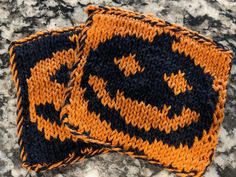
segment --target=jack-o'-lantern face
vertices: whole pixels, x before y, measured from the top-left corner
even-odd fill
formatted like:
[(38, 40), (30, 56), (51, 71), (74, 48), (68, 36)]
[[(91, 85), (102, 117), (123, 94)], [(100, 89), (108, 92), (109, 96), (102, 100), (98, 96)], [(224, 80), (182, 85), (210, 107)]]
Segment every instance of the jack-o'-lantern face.
[(211, 160), (217, 141), (216, 131), (223, 116), (223, 105), (225, 98), (225, 84), (221, 83), (227, 81), (231, 53), (218, 51), (211, 41), (189, 31), (154, 18), (134, 13), (106, 7), (88, 7), (89, 19), (78, 44), (81, 51), (78, 54), (80, 60), (73, 71), (70, 92), (66, 100), (66, 105), (62, 111), (64, 122), (73, 134), (87, 142), (94, 142), (115, 147), (119, 150), (125, 150), (129, 155), (145, 159), (153, 163), (159, 164), (172, 170), (190, 175), (202, 173)]
[[(130, 36), (129, 35), (123, 36), (118, 35), (99, 43), (96, 49), (91, 49), (85, 62), (81, 61), (78, 67), (81, 71), (78, 77), (80, 88), (77, 96), (83, 94), (83, 99), (86, 103), (86, 114), (96, 114), (101, 122), (106, 121), (110, 126), (112, 130), (121, 131), (125, 134), (141, 138), (145, 141), (152, 142), (156, 140), (160, 140), (164, 143), (177, 147), (181, 144), (191, 146), (196, 138), (201, 139), (204, 131), (208, 131), (212, 124), (212, 118), (215, 111), (218, 98), (218, 93), (213, 88), (213, 77), (209, 74), (204, 72), (204, 69), (194, 63), (191, 58), (172, 50), (173, 43), (180, 40), (163, 33), (162, 35), (157, 35), (150, 41), (134, 35)], [(82, 123), (85, 116), (82, 109), (82, 102), (78, 99), (76, 103), (81, 113), (76, 114), (76, 120), (86, 126), (86, 121)]]
[[(89, 56), (83, 69), (84, 73), (81, 82), (81, 86), (85, 91), (84, 95), (86, 100), (88, 100), (88, 110), (100, 115), (100, 120), (106, 120), (110, 123), (112, 128), (125, 133), (133, 134), (137, 137), (153, 142), (156, 139), (168, 144), (178, 146), (182, 144), (192, 145), (195, 137), (201, 138), (204, 130), (208, 131), (212, 123), (212, 118), (218, 98), (218, 93), (212, 88), (213, 78), (208, 74), (206, 74), (200, 66), (196, 66), (190, 58), (173, 52), (171, 47), (174, 40), (168, 36), (163, 34), (154, 38), (153, 42), (130, 36), (125, 37), (115, 36), (112, 39), (100, 44), (96, 50), (90, 52)], [(129, 127), (124, 130), (123, 127)]]

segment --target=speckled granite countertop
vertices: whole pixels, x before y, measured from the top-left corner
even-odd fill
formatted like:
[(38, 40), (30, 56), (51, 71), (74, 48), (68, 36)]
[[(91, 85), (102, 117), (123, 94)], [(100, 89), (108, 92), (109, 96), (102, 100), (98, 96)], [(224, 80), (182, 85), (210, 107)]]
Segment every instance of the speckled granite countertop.
[[(9, 177), (31, 176), (46, 177), (52, 176), (59, 177), (110, 177), (132, 177), (136, 176), (145, 177), (173, 177), (174, 175), (160, 169), (155, 166), (144, 163), (144, 161), (131, 159), (130, 157), (121, 155), (114, 153), (107, 155), (101, 155), (82, 161), (77, 164), (47, 172), (37, 174), (28, 172), (20, 167), (19, 152), (19, 147), (17, 143), (16, 128), (16, 91), (11, 80), (9, 65), (9, 58), (7, 51), (10, 41), (24, 37), (37, 31), (59, 27), (72, 26), (85, 21), (86, 16), (82, 8), (88, 4), (111, 5), (153, 14), (172, 23), (177, 23), (199, 32), (229, 47), (236, 53), (236, 0), (191, 0), (187, 1), (181, 0), (173, 0), (169, 1), (163, 0), (88, 0), (52, 0), (48, 1), (32, 0), (0, 0), (0, 176)], [(205, 175), (207, 177), (236, 177), (236, 62), (234, 59), (234, 64), (231, 73), (230, 81), (228, 87), (228, 95), (225, 112), (225, 119), (219, 135), (219, 142), (213, 164), (208, 169)]]

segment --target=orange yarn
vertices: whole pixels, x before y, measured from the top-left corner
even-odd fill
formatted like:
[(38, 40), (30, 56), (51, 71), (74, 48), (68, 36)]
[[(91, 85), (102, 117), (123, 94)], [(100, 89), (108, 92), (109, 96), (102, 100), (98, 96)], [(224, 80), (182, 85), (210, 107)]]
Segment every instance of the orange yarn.
[(164, 75), (164, 79), (168, 84), (169, 87), (174, 90), (175, 95), (177, 95), (183, 92), (183, 93), (187, 91), (185, 90), (192, 90), (192, 86), (188, 85), (188, 84), (184, 77), (185, 74), (180, 71), (176, 74), (173, 74), (173, 73), (169, 76), (168, 77), (165, 73)]
[(133, 75), (137, 72), (143, 72), (144, 68), (143, 69), (135, 59), (135, 55), (131, 55), (131, 54), (127, 57), (123, 57), (120, 59), (114, 58), (114, 63), (118, 65), (120, 70), (123, 71), (124, 75), (127, 77), (131, 75), (131, 74)]

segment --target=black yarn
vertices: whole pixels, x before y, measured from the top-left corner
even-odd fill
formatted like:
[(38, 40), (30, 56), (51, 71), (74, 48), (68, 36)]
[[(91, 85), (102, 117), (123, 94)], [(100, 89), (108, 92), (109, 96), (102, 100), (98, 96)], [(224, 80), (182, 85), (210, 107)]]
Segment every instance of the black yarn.
[(52, 81), (57, 81), (55, 82), (62, 84), (63, 82), (66, 86), (69, 81), (70, 77), (70, 69), (65, 65), (61, 65), (61, 66), (59, 70), (57, 70), (56, 74), (51, 76), (50, 79)]
[(47, 119), (52, 123), (56, 122), (59, 125), (61, 125), (61, 122), (59, 118), (60, 116), (60, 111), (57, 111), (52, 103), (46, 103), (44, 106), (43, 104), (37, 105), (35, 107), (37, 115), (42, 116), (46, 119)]

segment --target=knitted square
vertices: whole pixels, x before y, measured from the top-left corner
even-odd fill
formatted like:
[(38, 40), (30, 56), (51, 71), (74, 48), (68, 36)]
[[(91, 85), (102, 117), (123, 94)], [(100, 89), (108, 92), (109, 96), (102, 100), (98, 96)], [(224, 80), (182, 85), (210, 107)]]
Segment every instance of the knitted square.
[(65, 106), (62, 110), (64, 122), (72, 133), (83, 140), (105, 145), (110, 145), (118, 150), (125, 150), (128, 155), (146, 160), (159, 165), (182, 176), (201, 176), (212, 160), (217, 142), (217, 133), (224, 116), (224, 106), (226, 94), (226, 86), (231, 65), (232, 53), (219, 44), (197, 33), (180, 26), (166, 22), (155, 17), (111, 7), (100, 7), (88, 6), (87, 11), (89, 17), (78, 41), (78, 60), (71, 75), (71, 81), (66, 96)]
[(89, 157), (105, 150), (92, 143), (87, 143), (80, 141), (66, 129), (60, 120), (60, 116), (61, 104), (66, 86), (69, 80), (69, 70), (76, 59), (76, 44), (75, 40), (82, 30), (82, 26), (43, 32), (38, 32), (30, 36), (12, 43), (9, 49), (11, 69), (13, 79), (17, 88), (17, 95), (18, 99), (17, 108), (17, 125), (20, 150), (20, 156), (23, 162), (23, 167), (30, 170), (39, 171), (53, 168), (67, 164), (72, 163), (84, 158)]

